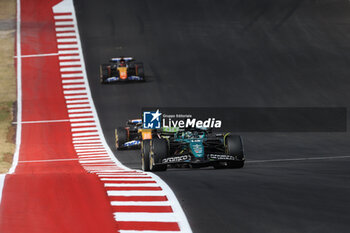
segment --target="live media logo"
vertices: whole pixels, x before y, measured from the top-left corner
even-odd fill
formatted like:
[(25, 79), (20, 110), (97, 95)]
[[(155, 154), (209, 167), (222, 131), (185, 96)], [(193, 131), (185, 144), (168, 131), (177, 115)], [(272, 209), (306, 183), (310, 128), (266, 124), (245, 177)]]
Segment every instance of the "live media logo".
[(161, 115), (163, 114), (159, 112), (159, 109), (156, 110), (158, 111), (147, 111), (143, 112), (143, 128), (146, 129), (157, 129), (161, 128)]

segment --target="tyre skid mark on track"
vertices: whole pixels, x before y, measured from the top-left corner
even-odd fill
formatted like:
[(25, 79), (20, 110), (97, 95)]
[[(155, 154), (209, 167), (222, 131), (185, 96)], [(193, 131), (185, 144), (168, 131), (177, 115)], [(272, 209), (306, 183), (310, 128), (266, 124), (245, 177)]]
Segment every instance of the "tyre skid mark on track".
[(71, 0), (66, 0), (53, 7), (59, 63), (62, 82), (62, 86), (71, 128), (72, 142), (79, 162), (87, 172), (95, 174), (104, 185), (106, 193), (110, 201), (113, 212), (114, 218), (118, 223), (118, 231), (123, 232), (191, 232), (188, 222), (175, 196), (169, 187), (157, 176), (153, 174), (129, 169), (121, 164), (116, 159), (108, 147), (103, 136), (92, 100), (85, 71), (84, 59), (82, 53), (74, 9)]

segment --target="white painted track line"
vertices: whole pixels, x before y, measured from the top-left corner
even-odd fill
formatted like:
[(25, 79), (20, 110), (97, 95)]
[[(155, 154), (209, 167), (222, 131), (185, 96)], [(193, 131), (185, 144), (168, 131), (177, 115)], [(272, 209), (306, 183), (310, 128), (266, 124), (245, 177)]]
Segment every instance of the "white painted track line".
[(84, 160), (84, 159), (87, 160), (96, 159), (94, 160), (108, 159), (108, 153), (106, 152), (99, 155), (97, 154), (87, 155), (79, 155), (79, 159)]
[(145, 230), (139, 230), (141, 231), (137, 230), (119, 230), (119, 233), (173, 233), (186, 232), (184, 231), (161, 231)]
[[(90, 139), (78, 140), (74, 140), (72, 143), (75, 145), (88, 145), (92, 143), (102, 143), (99, 137)], [(95, 139), (97, 140), (94, 140)]]
[(83, 109), (70, 109), (69, 108), (68, 113), (72, 113), (85, 112), (90, 112), (91, 110), (91, 108), (85, 108)]
[[(88, 97), (87, 95), (65, 95), (64, 98), (69, 100), (76, 99), (84, 99)], [(72, 117), (71, 115), (70, 117)], [(92, 118), (92, 115), (91, 116)]]
[(79, 159), (82, 160), (95, 160), (108, 159), (109, 157), (106, 151), (104, 154), (98, 155), (85, 155), (79, 156)]
[(102, 141), (99, 136), (100, 135), (95, 135), (91, 136), (73, 136), (73, 144), (77, 143), (81, 143), (90, 144), (92, 142), (96, 142), (101, 143)]
[(26, 58), (41, 57), (52, 56), (56, 56), (60, 54), (56, 53), (49, 53), (47, 54), (33, 54), (25, 55), (21, 55), (22, 58)]
[(82, 58), (79, 56), (72, 56), (66, 55), (68, 56), (60, 55), (59, 58), (59, 60), (78, 60)]
[(84, 108), (82, 107), (86, 108), (90, 108), (90, 104), (69, 104), (68, 103), (67, 108)]
[(76, 44), (58, 44), (58, 49), (71, 48), (78, 48), (78, 45)]
[(74, 148), (85, 148), (96, 147), (100, 147), (104, 148), (104, 147), (102, 143), (92, 143), (88, 145), (74, 145)]
[(83, 122), (90, 121), (94, 121), (94, 118), (76, 118), (74, 119), (70, 119), (70, 122)]
[(63, 72), (69, 72), (78, 71), (82, 71), (82, 68), (80, 67), (69, 67), (67, 68), (60, 68), (60, 71)]
[(126, 171), (122, 168), (118, 168), (120, 169), (105, 169), (97, 171), (95, 171), (95, 173), (102, 172), (115, 172)]
[(105, 180), (102, 178), (111, 178), (126, 177), (130, 177), (145, 178), (149, 177), (149, 175), (145, 174), (117, 174), (103, 175), (99, 175), (101, 174), (97, 175), (103, 179), (101, 180)]
[(101, 152), (105, 152), (106, 154), (106, 150), (104, 148), (102, 149), (76, 149), (76, 152), (78, 152), (78, 154), (82, 154), (84, 152), (97, 152), (95, 153)]
[(103, 156), (95, 157), (96, 156), (84, 157), (79, 156), (79, 162), (93, 161), (95, 163), (99, 161), (103, 161), (101, 160), (106, 161), (107, 159), (107, 162), (109, 158), (108, 154), (104, 154)]
[(152, 179), (150, 178), (127, 178), (129, 179), (123, 178), (115, 178), (111, 179), (113, 178), (109, 179), (108, 178), (104, 179), (99, 179), (102, 181), (109, 181), (107, 182), (114, 181), (152, 181)]
[(56, 32), (70, 31), (74, 31), (76, 29), (73, 27), (57, 27), (55, 28)]
[(60, 62), (60, 66), (64, 66), (75, 65), (81, 65), (81, 62), (79, 61), (76, 61), (72, 62)]
[(0, 174), (0, 203), (1, 205), (2, 196), (2, 192), (5, 180), (5, 174)]
[(93, 116), (93, 115), (89, 113), (84, 113), (86, 114), (69, 114), (69, 117), (80, 117), (89, 116)]
[(137, 183), (133, 184), (113, 183), (105, 183), (104, 186), (107, 187), (158, 187), (160, 186), (156, 183)]
[(139, 172), (132, 170), (127, 171), (123, 170), (124, 171), (113, 172), (115, 173), (107, 172), (101, 172), (95, 173), (98, 175), (114, 174), (116, 175), (119, 174), (138, 174)]
[(115, 219), (118, 221), (129, 221), (148, 222), (177, 222), (177, 220), (174, 214), (175, 213), (128, 213), (116, 212), (118, 213), (114, 213)]
[(64, 84), (73, 83), (84, 83), (84, 80), (82, 79), (72, 79), (68, 80), (70, 79), (64, 79), (66, 80), (62, 80), (63, 85)]
[[(87, 98), (87, 95), (65, 95), (64, 98), (67, 99), (80, 99)], [(76, 117), (77, 117), (79, 116), (74, 116)], [(69, 116), (72, 117), (73, 117), (73, 116)], [(93, 116), (92, 114), (91, 116)]]
[(45, 162), (60, 162), (71, 161), (75, 161), (79, 159), (77, 158), (71, 158), (69, 159), (57, 159), (41, 160), (31, 160), (19, 161), (19, 163), (30, 163)]
[(86, 133), (73, 133), (72, 135), (73, 137), (80, 136), (89, 136), (94, 135), (99, 136), (97, 132), (88, 132)]
[(85, 89), (83, 90), (64, 90), (64, 92), (62, 92), (66, 95), (67, 94), (83, 94), (83, 93), (87, 94), (86, 90)]
[(89, 163), (104, 162), (111, 162), (109, 158), (108, 159), (102, 160), (98, 160), (88, 161), (80, 160), (80, 163)]
[(73, 26), (74, 28), (74, 24), (73, 21), (56, 21), (55, 24), (57, 26), (65, 26), (65, 25), (69, 26)]
[[(22, 121), (21, 124), (30, 124), (45, 123), (51, 123), (66, 122), (70, 122), (70, 120), (68, 119), (63, 119), (59, 120), (47, 120), (31, 121)], [(13, 124), (18, 124), (18, 122), (13, 122)]]
[[(139, 177), (141, 176), (145, 176), (145, 174), (139, 173), (141, 174), (137, 173), (127, 173), (123, 172), (113, 173), (106, 173), (100, 172), (97, 174), (101, 179), (104, 178), (117, 178), (121, 176), (126, 177), (131, 177), (135, 176)], [(150, 181), (152, 181), (151, 179)]]
[(61, 57), (63, 55), (67, 55), (67, 56), (71, 54), (75, 54), (75, 55), (79, 53), (79, 51), (77, 50), (59, 50), (58, 53)]
[(76, 77), (81, 78), (83, 77), (83, 74), (81, 73), (75, 73), (71, 74), (61, 74), (61, 77), (64, 78), (72, 78)]
[(56, 33), (56, 37), (65, 37), (72, 36), (76, 37), (76, 33)]
[(57, 41), (58, 43), (67, 42), (77, 42), (77, 39), (73, 38), (61, 38), (63, 39), (58, 39)]
[[(73, 143), (74, 144), (89, 143), (87, 144), (93, 143), (97, 143), (95, 142), (101, 143), (101, 141), (99, 137), (98, 136), (96, 137), (90, 137), (78, 138), (74, 138)], [(99, 140), (96, 140), (97, 139)]]
[(97, 155), (93, 155), (79, 156), (79, 158), (91, 158), (91, 157), (95, 158), (106, 157), (107, 156), (108, 158), (108, 154), (106, 152), (105, 154)]
[(74, 145), (74, 148), (77, 149), (90, 149), (88, 148), (93, 149), (100, 149), (105, 147), (101, 144), (90, 144), (88, 145)]
[(107, 153), (105, 149), (100, 151), (96, 151), (90, 152), (92, 151), (86, 152), (77, 152), (77, 155), (81, 156), (85, 155), (89, 155), (93, 156), (101, 154), (99, 155), (103, 155)]
[(65, 89), (69, 89), (84, 88), (85, 90), (85, 85), (81, 84), (75, 84), (73, 85), (63, 85), (63, 88)]
[[(78, 153), (79, 153), (79, 157), (92, 157), (96, 156), (99, 157), (103, 155), (106, 155), (107, 153), (105, 149), (106, 148), (100, 147), (98, 148), (86, 148), (89, 149), (94, 149), (93, 152), (90, 152), (86, 154), (80, 154), (85, 152), (83, 151), (78, 151), (80, 150), (84, 150), (84, 148), (75, 148)], [(98, 150), (100, 151), (97, 151)]]
[(71, 127), (88, 126), (96, 126), (96, 123), (71, 123)]
[(138, 202), (132, 201), (112, 201), (111, 204), (113, 206), (169, 206), (172, 204), (168, 201), (142, 201)]
[(55, 21), (56, 20), (63, 19), (73, 19), (73, 16), (71, 15), (57, 15), (59, 16), (54, 16)]

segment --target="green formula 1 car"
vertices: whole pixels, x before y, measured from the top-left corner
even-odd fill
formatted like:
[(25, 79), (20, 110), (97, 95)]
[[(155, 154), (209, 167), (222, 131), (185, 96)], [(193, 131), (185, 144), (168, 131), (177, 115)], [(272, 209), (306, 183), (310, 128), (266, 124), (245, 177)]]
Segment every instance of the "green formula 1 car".
[(174, 130), (164, 129), (158, 130), (156, 134), (158, 136), (141, 142), (141, 149), (142, 169), (145, 171), (162, 171), (166, 170), (168, 166), (173, 167), (180, 167), (184, 166), (196, 168), (209, 166), (213, 166), (215, 168), (243, 168), (245, 160), (243, 146), (241, 137), (237, 135), (231, 135), (230, 133), (218, 134), (211, 133), (211, 131), (206, 129), (191, 128), (191, 129)]

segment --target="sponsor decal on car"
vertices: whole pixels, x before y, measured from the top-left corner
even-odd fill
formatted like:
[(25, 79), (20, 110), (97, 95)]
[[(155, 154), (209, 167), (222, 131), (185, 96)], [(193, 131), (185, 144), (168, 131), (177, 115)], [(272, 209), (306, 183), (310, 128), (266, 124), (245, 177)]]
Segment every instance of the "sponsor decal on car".
[(128, 79), (134, 81), (140, 81), (144, 79), (139, 76), (129, 76)]
[(209, 154), (207, 155), (208, 159), (219, 160), (235, 160), (234, 156), (227, 155), (223, 154)]
[[(194, 153), (202, 153), (203, 149), (203, 145), (197, 144), (196, 144), (192, 146), (194, 151), (196, 152)], [(195, 140), (198, 141), (200, 140)]]
[(189, 155), (183, 155), (181, 156), (172, 157), (164, 158), (162, 161), (162, 163), (168, 163), (179, 162), (183, 162), (191, 159), (191, 156)]
[(141, 142), (138, 140), (132, 140), (134, 141), (130, 141), (123, 144), (125, 145), (122, 146), (129, 147), (139, 145), (140, 145)]

